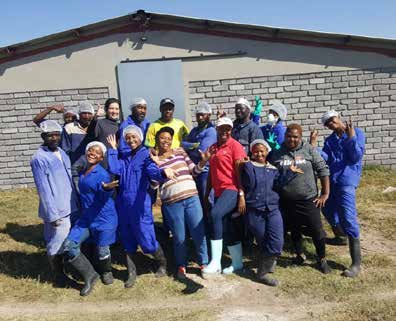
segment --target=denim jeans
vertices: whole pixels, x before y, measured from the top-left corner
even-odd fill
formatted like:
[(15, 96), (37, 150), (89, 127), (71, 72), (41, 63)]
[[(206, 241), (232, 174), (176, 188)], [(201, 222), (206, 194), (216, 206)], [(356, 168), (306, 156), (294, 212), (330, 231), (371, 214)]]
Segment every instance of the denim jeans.
[(173, 203), (162, 205), (163, 213), (172, 232), (173, 236), (173, 245), (176, 264), (178, 267), (187, 265), (186, 253), (187, 251), (185, 243), (186, 239), (186, 235), (185, 226), (187, 225), (189, 231), (192, 237), (196, 250), (199, 264), (203, 265), (208, 263), (207, 247), (204, 228), (203, 213), (199, 198), (198, 196), (193, 196), (186, 199)]
[(238, 195), (237, 191), (233, 190), (224, 190), (220, 196), (215, 200), (213, 208), (211, 210), (210, 215), (212, 231), (212, 240), (218, 240), (223, 238), (223, 220), (231, 220), (231, 215), (236, 207), (237, 205), (237, 201)]
[[(80, 235), (79, 241), (77, 242), (68, 238), (65, 241), (63, 245), (63, 252), (65, 256), (68, 260), (71, 260), (76, 257), (80, 255), (80, 248), (82, 243), (90, 237), (90, 233), (88, 228), (84, 229), (81, 229), (82, 233)], [(99, 259), (100, 260), (107, 259), (110, 255), (110, 246), (108, 245), (106, 246), (98, 246), (97, 248), (97, 252)]]

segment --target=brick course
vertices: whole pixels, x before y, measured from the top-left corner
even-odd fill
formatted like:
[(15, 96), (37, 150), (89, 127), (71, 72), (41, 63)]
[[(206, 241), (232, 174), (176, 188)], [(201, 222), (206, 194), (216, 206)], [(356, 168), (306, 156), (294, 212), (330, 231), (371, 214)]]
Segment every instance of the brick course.
[(256, 77), (236, 79), (222, 79), (211, 81), (217, 85), (210, 85), (205, 80), (190, 82), (190, 88), (195, 88), (198, 93), (201, 87), (206, 89), (199, 97), (190, 94), (189, 101), (192, 116), (195, 112), (194, 107), (202, 100), (211, 103), (214, 108), (214, 115), (219, 108), (226, 110), (227, 114), (234, 118), (234, 104), (238, 97), (243, 96), (253, 103), (256, 95), (260, 96), (264, 104), (261, 120), (264, 124), (266, 109), (273, 99), (279, 99), (288, 107), (288, 117), (286, 123), (296, 122), (302, 125), (304, 130), (304, 139), (308, 139), (310, 130), (317, 127), (320, 131), (319, 146), (323, 145), (323, 139), (331, 133), (321, 125), (320, 118), (325, 111), (332, 109), (340, 111), (344, 119), (352, 119), (354, 125), (361, 128), (365, 133), (367, 138), (365, 159), (365, 164), (375, 164), (396, 169), (396, 70), (392, 68), (378, 68), (366, 70), (350, 70), (329, 72), (275, 76)]
[[(28, 187), (35, 186), (30, 168), (30, 160), (32, 156), (42, 142), (39, 131), (32, 121), (33, 117), (45, 108), (54, 104), (63, 103), (66, 107), (76, 106), (83, 100), (90, 101), (94, 106), (98, 103), (103, 105), (105, 101), (109, 96), (109, 92), (108, 88), (101, 87), (97, 88), (84, 88), (78, 89), (56, 90), (49, 91), (45, 90), (30, 92), (23, 92), (0, 94), (0, 189), (8, 189), (20, 187)], [(62, 122), (62, 114), (51, 112), (46, 118)]]

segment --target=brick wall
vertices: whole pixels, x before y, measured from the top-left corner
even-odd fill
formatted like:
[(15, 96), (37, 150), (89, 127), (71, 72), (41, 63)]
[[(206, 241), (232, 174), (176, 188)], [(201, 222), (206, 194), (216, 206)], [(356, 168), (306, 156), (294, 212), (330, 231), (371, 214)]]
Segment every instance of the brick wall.
[(366, 164), (378, 164), (396, 169), (396, 69), (386, 69), (358, 70), (260, 77), (189, 82), (190, 99), (189, 103), (193, 116), (196, 104), (204, 100), (220, 108), (224, 108), (233, 120), (234, 116), (234, 106), (237, 97), (243, 96), (253, 102), (255, 95), (260, 96), (264, 104), (262, 115), (262, 122), (265, 122), (264, 115), (271, 100), (277, 99), (282, 101), (288, 108), (288, 114), (287, 123), (296, 122), (303, 126), (305, 139), (309, 136), (309, 131), (315, 127), (320, 130), (320, 146), (323, 142), (323, 137), (331, 133), (320, 124), (320, 118), (325, 111), (332, 109), (340, 111), (345, 120), (351, 118), (355, 126), (362, 128), (366, 135), (366, 151), (364, 159)]
[[(83, 88), (77, 89), (24, 92), (0, 94), (0, 189), (8, 189), (16, 187), (26, 187), (35, 185), (33, 179), (30, 167), (30, 160), (33, 154), (42, 142), (39, 129), (33, 124), (32, 120), (35, 115), (48, 106), (55, 104), (62, 103), (66, 106), (77, 106), (80, 101), (89, 101), (94, 105), (97, 103), (103, 104), (109, 96), (108, 88)], [(62, 121), (62, 114), (51, 112), (47, 118)]]

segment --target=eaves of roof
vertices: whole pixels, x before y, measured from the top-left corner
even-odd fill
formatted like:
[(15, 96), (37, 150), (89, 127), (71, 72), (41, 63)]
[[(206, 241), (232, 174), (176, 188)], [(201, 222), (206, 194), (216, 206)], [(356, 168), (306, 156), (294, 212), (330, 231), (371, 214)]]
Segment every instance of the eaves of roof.
[(361, 36), (289, 29), (212, 20), (157, 13), (151, 13), (140, 10), (127, 15), (91, 24), (12, 45), (0, 48), (0, 63), (15, 60), (51, 50), (68, 46), (78, 43), (118, 33), (145, 32), (163, 30), (170, 30), (235, 38), (309, 46), (378, 53), (392, 57), (396, 57), (396, 39), (376, 38)]

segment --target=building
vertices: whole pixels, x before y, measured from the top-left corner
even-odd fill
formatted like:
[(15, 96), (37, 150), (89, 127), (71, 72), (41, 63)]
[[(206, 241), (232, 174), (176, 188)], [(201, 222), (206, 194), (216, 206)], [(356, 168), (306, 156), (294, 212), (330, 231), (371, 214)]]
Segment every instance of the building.
[[(153, 121), (158, 115), (159, 98), (171, 97), (176, 100), (176, 115), (185, 119), (189, 123), (193, 122), (192, 112), (198, 101), (204, 100), (232, 111), (236, 97), (244, 96), (252, 101), (257, 94), (264, 100), (265, 107), (271, 99), (280, 99), (289, 107), (289, 120), (301, 123), (306, 131), (316, 126), (320, 129), (319, 119), (324, 111), (334, 108), (353, 120), (355, 125), (363, 128), (367, 136), (365, 164), (382, 164), (396, 169), (396, 40), (275, 28), (144, 12), (140, 10), (134, 13), (10, 46), (0, 49), (0, 189), (31, 186), (33, 182), (28, 160), (42, 141), (31, 119), (41, 110), (54, 103), (63, 103), (68, 107), (84, 100), (102, 104), (109, 97), (121, 97), (124, 115), (129, 113), (128, 104), (133, 96), (145, 97), (149, 103), (149, 116)], [(54, 120), (61, 115), (51, 115)]]

